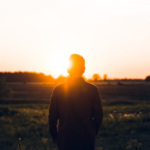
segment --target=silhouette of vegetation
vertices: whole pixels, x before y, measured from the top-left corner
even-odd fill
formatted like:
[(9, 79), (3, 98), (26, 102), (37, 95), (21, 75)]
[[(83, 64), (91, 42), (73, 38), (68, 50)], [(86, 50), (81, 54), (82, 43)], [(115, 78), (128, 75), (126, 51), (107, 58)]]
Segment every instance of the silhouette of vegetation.
[(99, 74), (93, 74), (92, 79), (95, 81), (101, 80), (101, 78)]
[[(18, 83), (17, 82), (21, 83), (26, 84), (29, 82), (53, 82), (58, 84), (63, 82), (69, 77), (67, 76), (60, 75), (57, 79), (52, 78), (54, 77), (50, 75), (45, 75), (44, 73), (28, 72), (24, 72), (18, 71), (20, 72), (0, 72), (0, 78), (5, 78), (6, 83), (7, 82), (11, 82), (14, 83), (14, 82)], [(103, 79), (103, 80), (107, 81), (105, 80), (114, 81), (127, 81), (127, 82), (129, 81), (134, 82), (132, 81), (143, 82), (143, 80), (141, 79), (125, 79), (127, 78), (123, 79), (108, 79), (108, 78), (107, 74), (104, 74)], [(84, 79), (89, 82), (102, 80), (102, 79), (99, 74), (93, 74), (92, 78), (91, 79), (87, 79), (83, 76)], [(145, 81), (149, 81), (149, 76), (147, 77), (148, 79), (145, 79)]]
[(103, 79), (106, 81), (108, 78), (107, 74), (104, 74)]
[(145, 80), (146, 82), (150, 82), (150, 76), (147, 76)]
[(8, 89), (7, 83), (6, 83), (4, 78), (0, 78), (0, 98), (9, 97), (10, 97), (12, 93), (10, 89), (9, 87)]
[(25, 84), (27, 82), (53, 82), (54, 80), (54, 78), (50, 75), (46, 75), (42, 73), (28, 72), (0, 72), (0, 76), (2, 76), (6, 78), (6, 82), (21, 82)]

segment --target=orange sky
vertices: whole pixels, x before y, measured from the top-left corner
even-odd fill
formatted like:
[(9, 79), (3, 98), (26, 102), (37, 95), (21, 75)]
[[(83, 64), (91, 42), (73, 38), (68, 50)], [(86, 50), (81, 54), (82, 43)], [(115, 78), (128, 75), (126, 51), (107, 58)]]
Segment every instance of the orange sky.
[(66, 68), (67, 64), (67, 60), (70, 54), (75, 53), (81, 54), (86, 59), (86, 69), (85, 76), (90, 79), (94, 73), (99, 73), (101, 77), (106, 73), (109, 78), (144, 78), (148, 75), (150, 75), (150, 22), (150, 2), (147, 0), (81, 0), (54, 0), (56, 1), (48, 0), (28, 0), (24, 1), (16, 0), (2, 0), (0, 3), (0, 71), (31, 71), (42, 72), (46, 74), (50, 74), (56, 77), (61, 74), (67, 75)]

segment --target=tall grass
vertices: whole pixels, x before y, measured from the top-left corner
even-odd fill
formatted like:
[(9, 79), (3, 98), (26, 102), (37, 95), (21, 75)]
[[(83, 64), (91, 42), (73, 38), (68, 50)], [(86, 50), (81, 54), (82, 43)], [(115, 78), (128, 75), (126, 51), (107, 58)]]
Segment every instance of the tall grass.
[[(48, 105), (44, 104), (19, 104), (17, 105), (6, 105), (0, 106), (0, 146), (1, 150), (57, 150), (57, 147), (52, 142), (48, 129)], [(150, 104), (141, 102), (137, 104), (131, 105), (116, 105), (111, 106), (107, 105), (104, 105), (104, 117), (102, 125), (98, 135), (96, 139), (96, 150), (148, 150), (150, 146), (150, 141), (149, 137), (150, 133), (150, 114), (149, 112), (150, 108)]]

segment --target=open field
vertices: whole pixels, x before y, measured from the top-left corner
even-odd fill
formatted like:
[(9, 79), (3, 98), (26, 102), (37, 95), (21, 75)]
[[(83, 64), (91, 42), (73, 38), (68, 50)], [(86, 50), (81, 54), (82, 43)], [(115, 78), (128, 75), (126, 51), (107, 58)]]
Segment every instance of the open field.
[[(101, 129), (96, 139), (96, 149), (99, 150), (150, 150), (150, 84), (144, 83), (129, 84), (125, 83), (124, 85), (110, 84), (105, 84), (97, 84), (101, 94), (104, 111), (104, 118)], [(13, 98), (1, 99), (0, 112), (0, 150), (41, 150), (53, 150), (57, 149), (51, 140), (48, 130), (48, 113), (49, 101), (52, 90), (54, 86), (53, 84), (10, 84), (9, 86), (13, 91)]]
[[(110, 82), (94, 82), (93, 84), (97, 85), (97, 86), (99, 89), (101, 96), (104, 101), (107, 101), (107, 104), (111, 102), (112, 101), (121, 101), (126, 103), (131, 100), (133, 103), (136, 100), (144, 101), (145, 100), (150, 100), (150, 83), (140, 82), (121, 82), (121, 85), (118, 85), (118, 82), (112, 81)], [(12, 91), (12, 98), (0, 99), (0, 104), (5, 103), (5, 105), (8, 101), (9, 105), (11, 103), (36, 103), (40, 102), (45, 103), (49, 103), (51, 93), (55, 85), (56, 84), (51, 83), (45, 84), (47, 83), (33, 84), (25, 84), (19, 83), (21, 84), (15, 83), (11, 83), (13, 84), (8, 84), (8, 85)]]

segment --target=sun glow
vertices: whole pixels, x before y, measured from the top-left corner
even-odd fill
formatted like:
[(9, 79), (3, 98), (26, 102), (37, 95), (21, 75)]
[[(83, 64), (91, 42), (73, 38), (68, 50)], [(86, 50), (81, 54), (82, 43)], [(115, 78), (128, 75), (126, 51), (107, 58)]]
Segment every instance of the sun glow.
[(68, 74), (67, 69), (70, 65), (69, 58), (71, 54), (69, 53), (58, 53), (60, 54), (55, 54), (53, 58), (50, 62), (50, 71), (54, 74), (52, 74), (55, 78), (59, 76), (60, 75), (62, 75), (67, 76)]

